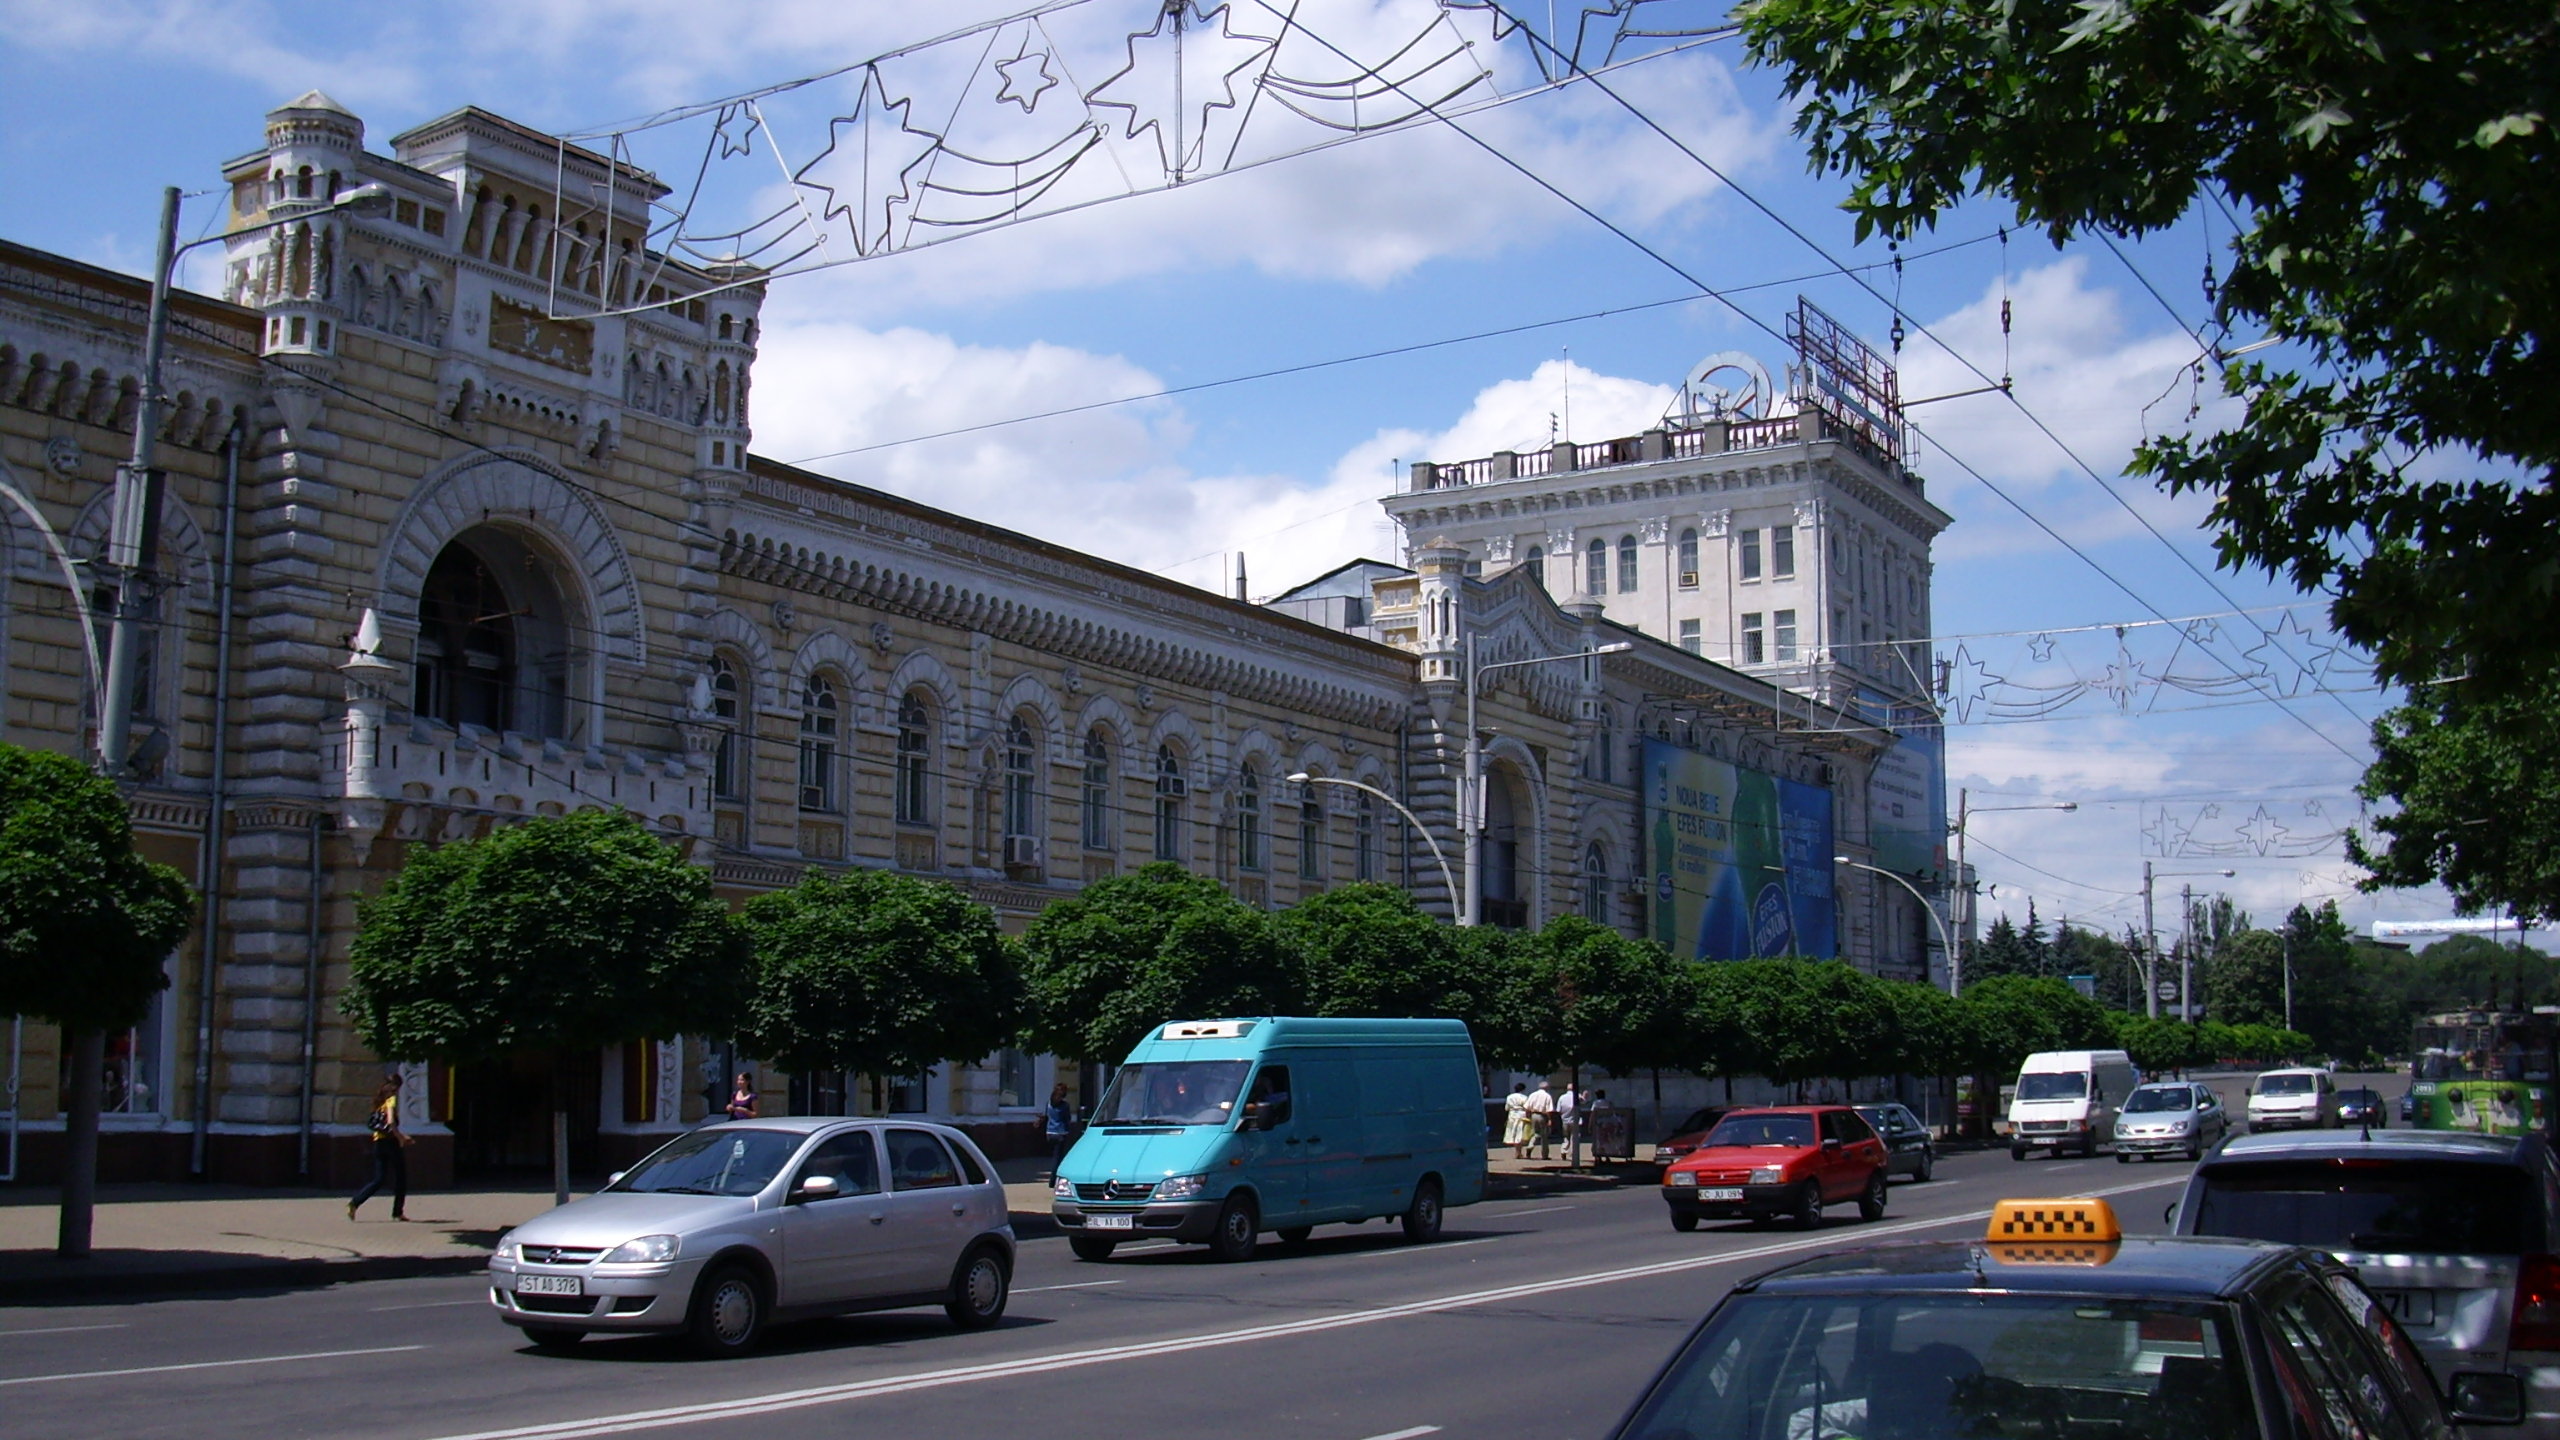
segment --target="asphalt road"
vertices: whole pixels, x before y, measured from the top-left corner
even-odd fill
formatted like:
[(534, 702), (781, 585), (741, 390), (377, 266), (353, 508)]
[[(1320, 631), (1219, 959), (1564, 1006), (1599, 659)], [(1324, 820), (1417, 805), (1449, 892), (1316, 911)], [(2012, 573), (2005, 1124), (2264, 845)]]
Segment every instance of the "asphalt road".
[(2181, 1161), (2119, 1166), (2112, 1158), (2015, 1161), (1995, 1150), (1942, 1159), (1932, 1183), (1894, 1185), (1885, 1220), (1865, 1224), (1844, 1204), (1813, 1234), (1733, 1224), (1673, 1233), (1654, 1189), (1640, 1185), (1453, 1209), (1440, 1243), (1409, 1247), (1387, 1226), (1327, 1227), (1299, 1252), (1268, 1242), (1250, 1263), (1218, 1265), (1197, 1248), (1134, 1245), (1102, 1264), (1078, 1263), (1056, 1237), (1023, 1244), (1008, 1321), (987, 1333), (956, 1333), (937, 1310), (869, 1315), (776, 1329), (756, 1356), (710, 1363), (656, 1338), (591, 1340), (568, 1355), (537, 1354), (491, 1315), (478, 1278), (390, 1281), (303, 1292), (0, 1311), (0, 1435), (10, 1440), (369, 1436), (369, 1440), (442, 1440), (622, 1435), (1039, 1436), (1049, 1440), (1211, 1433), (1240, 1440), (1402, 1440), (1427, 1435), (1558, 1440), (1601, 1434), (1699, 1316), (1737, 1279), (1802, 1255), (1879, 1241), (1976, 1234), (1991, 1201), (2006, 1195), (2108, 1195), (2130, 1231), (2156, 1231), (2189, 1167)]

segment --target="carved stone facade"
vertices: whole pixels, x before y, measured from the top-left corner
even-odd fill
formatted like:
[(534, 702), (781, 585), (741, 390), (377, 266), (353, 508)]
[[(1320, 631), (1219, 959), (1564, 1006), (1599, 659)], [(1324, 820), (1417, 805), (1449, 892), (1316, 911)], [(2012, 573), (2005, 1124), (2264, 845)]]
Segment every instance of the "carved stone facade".
[[(792, 883), (810, 865), (896, 867), (958, 882), (1015, 927), (1084, 883), (1170, 857), (1274, 908), (1355, 878), (1404, 884), (1439, 914), (1455, 909), (1422, 840), (1345, 788), (1293, 786), (1295, 772), (1373, 784), (1451, 834), (1463, 707), (1449, 648), (1477, 632), (1489, 658), (1587, 646), (1606, 623), (1597, 610), (1445, 569), (1380, 584), (1375, 640), (1203, 592), (1026, 536), (750, 456), (749, 396), (762, 284), (751, 272), (692, 267), (645, 248), (653, 177), (472, 109), (365, 148), (362, 123), (316, 91), (270, 114), (264, 147), (232, 164), (226, 300), (180, 295), (172, 335), (158, 607), (136, 734), (168, 737), (131, 791), (142, 850), (182, 868), (213, 896), (212, 940), (190, 936), (155, 1017), (116, 1044), (104, 1162), (109, 1175), (346, 1182), (363, 1161), (365, 1100), (379, 1071), (337, 1010), (356, 910), (420, 846), (589, 805), (625, 807), (697, 859), (732, 899)], [(0, 242), (0, 740), (84, 754), (94, 746), (93, 664), (79, 612), (138, 390), (145, 286), (132, 279)], [(1528, 924), (1594, 903), (1582, 857), (1635, 842), (1630, 777), (1589, 761), (1602, 733), (1633, 734), (1645, 695), (1713, 691), (1735, 713), (1776, 708), (1772, 686), (1652, 641), (1602, 662), (1521, 668), (1484, 698), (1491, 771), (1519, 831), (1502, 920)], [(739, 1060), (699, 1037), (569, 1061), (575, 1159), (598, 1169), (701, 1117)], [(973, 1126), (997, 1149), (1032, 1144), (1053, 1064), (1004, 1054), (904, 1078), (765, 1075), (769, 1108), (917, 1108)], [(542, 1116), (519, 1114), (551, 1073), (543, 1061), (410, 1073), (421, 1183), (539, 1160)], [(30, 1023), (13, 1058), (26, 1176), (44, 1175), (59, 1144), (57, 1037)], [(1863, 740), (1753, 739), (1793, 775), (1848, 784)], [(391, 213), (361, 217), (330, 202), (361, 184), (391, 191)], [(1640, 912), (1621, 883), (1600, 901), (1631, 931)]]

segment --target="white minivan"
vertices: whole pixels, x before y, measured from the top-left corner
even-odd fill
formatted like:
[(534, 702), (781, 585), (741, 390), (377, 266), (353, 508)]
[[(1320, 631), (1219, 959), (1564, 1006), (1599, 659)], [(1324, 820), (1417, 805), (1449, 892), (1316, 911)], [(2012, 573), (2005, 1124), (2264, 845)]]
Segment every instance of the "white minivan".
[(2023, 1160), (2035, 1149), (2094, 1156), (2112, 1137), (2117, 1111), (2141, 1078), (2124, 1050), (2040, 1052), (2029, 1056), (2021, 1067), (2009, 1113), (2012, 1160)]

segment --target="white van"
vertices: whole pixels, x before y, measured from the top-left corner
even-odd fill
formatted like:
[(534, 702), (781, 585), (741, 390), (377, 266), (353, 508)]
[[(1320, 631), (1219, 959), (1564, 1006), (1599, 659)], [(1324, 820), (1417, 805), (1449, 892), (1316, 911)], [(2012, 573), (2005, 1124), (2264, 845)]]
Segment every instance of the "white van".
[(2033, 1149), (2095, 1156), (2102, 1143), (2111, 1143), (2116, 1112), (2141, 1078), (2125, 1051), (2047, 1051), (2030, 1055), (2022, 1065), (2009, 1113), (2012, 1160), (2024, 1160)]

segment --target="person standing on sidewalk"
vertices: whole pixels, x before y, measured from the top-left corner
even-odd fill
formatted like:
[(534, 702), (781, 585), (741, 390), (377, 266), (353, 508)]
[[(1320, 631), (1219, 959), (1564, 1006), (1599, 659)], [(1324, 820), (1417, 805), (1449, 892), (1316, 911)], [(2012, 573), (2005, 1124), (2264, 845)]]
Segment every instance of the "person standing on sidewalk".
[(1563, 1141), (1568, 1169), (1579, 1169), (1581, 1157), (1580, 1149), (1583, 1124), (1583, 1101), (1575, 1086), (1569, 1081), (1556, 1098), (1556, 1114)]
[(1047, 1178), (1054, 1184), (1065, 1154), (1074, 1139), (1074, 1117), (1066, 1084), (1061, 1081), (1054, 1084), (1044, 1114), (1044, 1130), (1051, 1161), (1051, 1168)]
[(759, 1097), (749, 1073), (741, 1072), (736, 1077), (731, 1097), (725, 1109), (725, 1118), (731, 1121), (758, 1119), (759, 1109)]
[(373, 1173), (366, 1185), (347, 1203), (348, 1219), (354, 1220), (360, 1206), (390, 1183), (393, 1199), (392, 1219), (405, 1222), (406, 1175), (405, 1148), (412, 1142), (399, 1125), (401, 1074), (395, 1070), (386, 1072), (374, 1096), (369, 1122), (373, 1145)]
[(1525, 1083), (1515, 1083), (1514, 1091), (1505, 1099), (1505, 1122), (1503, 1141), (1512, 1148), (1515, 1161), (1525, 1159), (1532, 1136), (1529, 1100)]
[(1526, 1101), (1538, 1159), (1550, 1159), (1553, 1136), (1552, 1126), (1557, 1105), (1548, 1080), (1542, 1079)]

